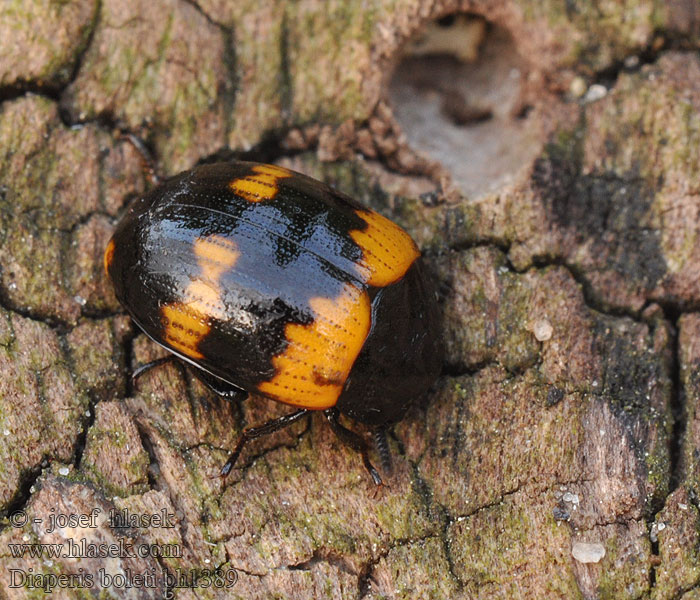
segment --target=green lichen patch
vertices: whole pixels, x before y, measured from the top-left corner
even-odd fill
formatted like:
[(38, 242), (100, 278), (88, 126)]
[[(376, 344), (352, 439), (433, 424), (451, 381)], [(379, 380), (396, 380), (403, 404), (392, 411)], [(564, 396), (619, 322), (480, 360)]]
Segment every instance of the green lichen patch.
[[(456, 379), (443, 388), (425, 417), (425, 432), (415, 431), (412, 439), (403, 439), (410, 456), (424, 448), (423, 453), (414, 455), (419, 462), (419, 472), (432, 494), (432, 498), (452, 515), (468, 514), (533, 480), (553, 486), (557, 481), (571, 481), (581, 477), (583, 466), (582, 448), (586, 435), (582, 421), (588, 404), (577, 396), (567, 396), (552, 408), (546, 408), (546, 390), (533, 374), (509, 379), (501, 369), (488, 367), (475, 376)], [(541, 390), (541, 398), (532, 395), (533, 388)], [(420, 435), (426, 437), (424, 446), (418, 446)]]
[(70, 78), (80, 54), (86, 46), (97, 17), (99, 2), (95, 0), (81, 0), (74, 2), (65, 2), (58, 0), (14, 0), (3, 3), (0, 9), (0, 37), (3, 41), (3, 59), (0, 68), (0, 87), (15, 86), (29, 83), (40, 88), (55, 88), (66, 84)]
[(136, 427), (126, 412), (124, 406), (116, 402), (100, 402), (95, 408), (96, 414), (94, 423), (88, 430), (85, 449), (83, 453), (80, 467), (83, 472), (111, 496), (126, 496), (145, 492), (148, 488), (147, 470), (150, 460), (141, 443)]
[[(526, 596), (543, 594), (555, 598), (637, 598), (649, 590), (648, 573), (652, 559), (650, 542), (645, 537), (645, 524), (634, 521), (618, 525), (596, 526), (590, 530), (582, 531), (556, 519), (552, 505), (555, 495), (550, 492), (527, 488), (506, 497), (501, 501), (455, 521), (448, 530), (448, 544), (453, 570), (464, 584), (467, 597), (486, 598), (494, 597), (505, 598), (520, 594)], [(599, 562), (581, 562), (575, 546), (581, 543), (595, 544), (605, 550)]]
[[(164, 593), (159, 562), (153, 556), (137, 554), (141, 545), (137, 532), (110, 527), (110, 515), (115, 506), (91, 486), (47, 474), (38, 480), (25, 509), (30, 524), (24, 529), (6, 528), (0, 535), (1, 559), (5, 570), (18, 569), (26, 573), (74, 576), (74, 580), (64, 579), (62, 586), (57, 580), (46, 593), (41, 587), (27, 586), (28, 590), (11, 587), (9, 578), (0, 577), (0, 589), (7, 598), (46, 597), (49, 592), (69, 598), (92, 598), (107, 591), (111, 597), (126, 598), (126, 586), (104, 585), (109, 581), (105, 576), (152, 571), (160, 576), (153, 586), (142, 586), (140, 597), (151, 599), (162, 598)], [(62, 550), (57, 557), (14, 557), (9, 550), (8, 543), (19, 544), (41, 544)], [(75, 519), (64, 526), (55, 518)], [(106, 552), (112, 552), (107, 558), (99, 555)]]
[(257, 2), (213, 3), (207, 0), (201, 3), (202, 8), (210, 15), (232, 27), (235, 58), (232, 68), (236, 82), (235, 109), (230, 113), (231, 126), (227, 142), (230, 147), (246, 150), (259, 143), (268, 132), (278, 130), (285, 126), (290, 118), (289, 105), (284, 105), (292, 90), (284, 89), (288, 84), (285, 61), (286, 9), (283, 2)]
[(445, 552), (443, 540), (438, 537), (430, 537), (426, 539), (411, 540), (401, 543), (390, 549), (374, 566), (370, 574), (369, 598), (395, 598), (405, 600), (416, 598), (435, 600), (446, 598), (461, 598), (459, 582), (451, 576), (449, 562)]
[[(232, 447), (240, 429), (238, 425), (240, 419), (238, 405), (234, 401), (216, 396), (196, 380), (193, 370), (175, 361), (146, 372), (136, 382), (134, 397), (129, 399), (132, 409), (144, 414), (152, 425), (165, 434), (173, 445), (183, 450), (207, 443), (212, 449), (224, 449)], [(134, 340), (134, 366), (149, 362), (165, 353), (143, 335)]]
[(42, 457), (47, 456), (69, 462), (78, 436), (82, 428), (83, 416), (88, 407), (88, 394), (76, 384), (69, 368), (69, 363), (56, 333), (43, 324), (0, 310), (11, 331), (10, 344), (0, 347), (0, 371), (4, 374), (0, 381), (0, 482), (0, 506), (5, 507), (18, 492), (23, 477), (40, 464)]
[(166, 171), (175, 172), (190, 166), (199, 156), (212, 153), (226, 143), (226, 107), (229, 83), (225, 63), (225, 39), (222, 30), (209, 22), (191, 4), (172, 1), (167, 6), (132, 2), (104, 3), (92, 43), (85, 54), (78, 77), (71, 84), (62, 100), (63, 106), (74, 121), (86, 121), (107, 113), (133, 130), (152, 125), (153, 140), (161, 159), (161, 165)]
[(509, 235), (513, 242), (508, 256), (519, 270), (541, 261), (556, 260), (570, 265), (597, 305), (601, 307), (639, 311), (651, 300), (694, 306), (700, 296), (698, 269), (700, 249), (695, 225), (699, 209), (697, 183), (700, 97), (697, 84), (700, 80), (700, 60), (688, 54), (668, 54), (636, 73), (622, 74), (605, 97), (584, 107), (578, 122), (561, 123), (540, 158), (535, 162), (529, 184), (516, 192), (520, 202), (505, 206), (518, 228)]
[(459, 253), (452, 253), (437, 261), (439, 279), (448, 290), (443, 313), (448, 362), (468, 368), (487, 362), (497, 360), (509, 370), (517, 371), (533, 364), (539, 352), (539, 343), (528, 329), (531, 314), (532, 289), (524, 282), (522, 277), (510, 271), (505, 257), (500, 251), (487, 247), (481, 247)]
[(527, 21), (540, 23), (553, 38), (554, 55), (564, 64), (591, 72), (600, 70), (648, 46), (651, 42), (656, 29), (663, 26), (665, 14), (662, 4), (653, 0), (633, 0), (628, 2), (592, 4), (584, 1), (565, 4), (550, 1), (544, 2), (527, 0), (519, 2)]
[(406, 539), (410, 536), (434, 535), (442, 528), (440, 516), (415, 486), (411, 466), (397, 458), (394, 473), (388, 481), (391, 487), (373, 491), (374, 485), (356, 453), (340, 445), (325, 423), (319, 420), (314, 423), (311, 436), (306, 436), (295, 448), (283, 448), (267, 454), (264, 461), (259, 459), (243, 473), (241, 480), (227, 489), (222, 499), (222, 522), (215, 527), (236, 531), (236, 537), (227, 543), (229, 555), (237, 557), (238, 564), (247, 572), (264, 573), (271, 569), (307, 561), (311, 556), (340, 557), (359, 574), (365, 556), (378, 556), (396, 539)]
[(325, 559), (320, 557), (307, 563), (288, 569), (281, 569), (270, 572), (262, 576), (241, 573), (238, 581), (227, 596), (236, 600), (246, 600), (250, 598), (264, 597), (273, 600), (283, 600), (308, 593), (309, 597), (327, 600), (352, 600), (357, 598), (357, 578), (356, 574), (347, 570), (346, 565), (332, 557)]
[(579, 540), (591, 541), (602, 545), (606, 553), (598, 563), (577, 563), (577, 569), (581, 573), (580, 580), (586, 582), (581, 586), (588, 597), (593, 594), (602, 599), (627, 599), (631, 600), (645, 596), (650, 590), (650, 572), (653, 568), (655, 558), (652, 553), (652, 546), (645, 521), (634, 521), (598, 526), (587, 532), (574, 536)]
[(576, 581), (573, 559), (570, 554), (571, 533), (568, 527), (557, 523), (538, 495), (530, 496), (526, 491), (509, 497), (470, 516), (456, 520), (448, 529), (447, 538), (453, 572), (463, 584), (469, 598), (503, 598), (544, 594), (553, 598), (583, 598)]
[(369, 116), (366, 94), (364, 88), (371, 80), (370, 62), (371, 44), (374, 31), (374, 10), (370, 7), (335, 0), (325, 3), (322, 12), (312, 3), (288, 4), (288, 58), (292, 91), (292, 110), (299, 123), (312, 120), (330, 121), (337, 124), (349, 118), (360, 120)]
[[(140, 180), (141, 176), (134, 173), (133, 165), (138, 163), (135, 156), (110, 140), (109, 136), (92, 126), (70, 130), (61, 123), (55, 106), (49, 101), (36, 97), (26, 97), (3, 105), (0, 111), (0, 177), (3, 183), (0, 205), (2, 228), (0, 235), (0, 285), (11, 304), (24, 312), (54, 321), (75, 324), (81, 314), (116, 309), (117, 304), (102, 268), (102, 255), (112, 226), (105, 216), (98, 216), (102, 211), (114, 213), (119, 209), (114, 195), (122, 196), (128, 187)], [(123, 176), (115, 176), (111, 169), (117, 165), (127, 167)], [(111, 187), (108, 194), (103, 192), (103, 184)]]
[(66, 335), (66, 343), (71, 363), (75, 370), (76, 383), (96, 400), (110, 400), (124, 394), (126, 382), (123, 373), (122, 343), (129, 324), (124, 316), (96, 321), (85, 321)]
[(697, 82), (700, 78), (700, 60), (694, 54), (668, 53), (636, 74), (622, 74), (609, 95), (599, 102), (590, 105), (586, 111), (587, 134), (584, 145), (584, 170), (588, 171), (596, 165), (599, 169), (613, 171), (619, 175), (629, 172), (636, 172), (648, 181), (657, 181), (660, 189), (668, 192), (697, 191), (697, 175), (700, 168), (698, 145), (700, 133), (700, 93), (697, 88)]
[(684, 426), (684, 433), (680, 448), (680, 479), (695, 498), (700, 497), (700, 457), (697, 452), (700, 445), (700, 350), (697, 342), (700, 338), (700, 315), (696, 313), (689, 313), (682, 316), (679, 320), (679, 351), (681, 398), (683, 403), (679, 417)]
[(678, 488), (667, 498), (665, 506), (657, 515), (651, 526), (651, 539), (658, 542), (658, 551), (660, 563), (655, 572), (656, 581), (652, 596), (655, 600), (678, 598), (681, 592), (700, 585), (700, 513), (696, 505), (689, 496), (687, 488)]

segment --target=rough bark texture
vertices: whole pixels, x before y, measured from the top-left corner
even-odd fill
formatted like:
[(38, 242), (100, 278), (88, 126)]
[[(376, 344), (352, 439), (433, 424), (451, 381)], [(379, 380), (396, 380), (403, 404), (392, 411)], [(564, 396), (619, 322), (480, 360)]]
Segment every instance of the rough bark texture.
[[(700, 288), (700, 11), (694, 0), (631, 0), (620, 2), (513, 0), (314, 0), (86, 1), (16, 0), (0, 9), (0, 512), (0, 598), (41, 598), (49, 586), (57, 598), (617, 598), (692, 599), (700, 597)], [(274, 160), (327, 181), (399, 221), (421, 245), (441, 284), (446, 356), (443, 374), (428, 398), (391, 431), (395, 473), (377, 494), (357, 455), (341, 446), (319, 417), (251, 444), (226, 483), (215, 476), (242, 428), (289, 410), (257, 397), (239, 405), (212, 395), (185, 369), (173, 364), (146, 373), (135, 390), (129, 380), (133, 368), (163, 353), (132, 326), (113, 296), (102, 267), (102, 251), (123, 209), (149, 185), (127, 132), (147, 141), (164, 175), (216, 156)], [(461, 89), (422, 84), (460, 123), (441, 123), (438, 109), (401, 105), (401, 90), (392, 96), (389, 82), (408, 40), (430, 22), (457, 11), (479, 15), (500, 31), (494, 61), (517, 54), (518, 91), (505, 102), (495, 75), (513, 72), (504, 62), (473, 71), (427, 62), (424, 73), (471, 77)], [(467, 185), (448, 157), (502, 151), (512, 138), (515, 153), (491, 185)], [(17, 550), (72, 540), (83, 557), (16, 555)], [(119, 528), (107, 519), (111, 511), (160, 516), (165, 521)], [(117, 556), (84, 556), (91, 543), (130, 549)], [(486, 125), (467, 122), (487, 104), (493, 117)], [(401, 113), (425, 118), (419, 136)], [(83, 517), (51, 531), (51, 517)], [(460, 98), (477, 89), (475, 114)], [(424, 149), (417, 141), (433, 136), (445, 144)]]

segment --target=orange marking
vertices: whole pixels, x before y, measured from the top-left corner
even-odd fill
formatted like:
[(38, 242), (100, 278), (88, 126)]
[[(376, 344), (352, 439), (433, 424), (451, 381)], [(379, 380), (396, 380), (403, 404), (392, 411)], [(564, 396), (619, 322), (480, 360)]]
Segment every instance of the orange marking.
[(240, 255), (235, 243), (231, 240), (219, 235), (213, 235), (206, 238), (197, 238), (194, 243), (194, 253), (199, 259), (200, 266), (203, 272), (203, 276), (208, 278), (217, 279), (222, 275), (224, 271), (234, 266)]
[(105, 251), (104, 256), (104, 265), (105, 271), (109, 278), (109, 269), (112, 263), (115, 249), (115, 244), (114, 239), (110, 239)]
[(277, 373), (271, 380), (258, 384), (258, 390), (269, 397), (291, 405), (313, 409), (325, 409), (335, 405), (353, 365), (363, 346), (370, 329), (371, 319), (370, 301), (367, 292), (351, 284), (346, 284), (339, 297), (331, 299), (320, 297), (311, 299), (310, 303), (315, 319), (309, 325), (288, 324), (284, 330), (288, 344), (284, 352), (272, 359)]
[(164, 305), (161, 310), (162, 321), (165, 328), (164, 334), (164, 340), (176, 350), (194, 359), (200, 359), (205, 357), (198, 349), (198, 344), (210, 330), (210, 325), (199, 312), (182, 303), (173, 303), (168, 305)]
[(401, 279), (416, 259), (420, 256), (420, 252), (409, 234), (396, 224), (376, 212), (367, 210), (359, 210), (355, 213), (366, 222), (368, 226), (365, 230), (351, 230), (349, 234), (362, 250), (363, 256), (357, 265), (364, 282), (370, 285), (378, 287), (384, 287)]
[(221, 236), (214, 235), (206, 238), (199, 238), (195, 240), (193, 249), (201, 271), (199, 278), (193, 280), (185, 290), (183, 301), (163, 306), (161, 312), (164, 328), (163, 337), (173, 348), (194, 359), (200, 359), (205, 357), (199, 350), (199, 344), (211, 330), (211, 318), (223, 319), (226, 317), (224, 305), (221, 298), (220, 279), (224, 272), (234, 266), (240, 254), (233, 242)]
[(250, 202), (257, 202), (274, 199), (278, 192), (278, 180), (285, 178), (292, 177), (294, 173), (285, 168), (274, 165), (256, 165), (252, 170), (255, 175), (249, 175), (233, 180), (229, 185), (230, 189)]

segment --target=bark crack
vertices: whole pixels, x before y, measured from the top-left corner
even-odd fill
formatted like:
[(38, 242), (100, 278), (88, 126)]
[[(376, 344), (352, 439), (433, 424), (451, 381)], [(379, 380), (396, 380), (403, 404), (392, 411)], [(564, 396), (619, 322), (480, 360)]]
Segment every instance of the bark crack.
[[(372, 583), (377, 584), (372, 575), (374, 568), (395, 549), (421, 543), (430, 539), (434, 539), (440, 537), (440, 533), (435, 532), (414, 538), (398, 538), (394, 540), (381, 552), (371, 559), (360, 569), (357, 587), (358, 593), (357, 598), (360, 600), (370, 594)], [(457, 584), (461, 587), (459, 580), (455, 580)]]

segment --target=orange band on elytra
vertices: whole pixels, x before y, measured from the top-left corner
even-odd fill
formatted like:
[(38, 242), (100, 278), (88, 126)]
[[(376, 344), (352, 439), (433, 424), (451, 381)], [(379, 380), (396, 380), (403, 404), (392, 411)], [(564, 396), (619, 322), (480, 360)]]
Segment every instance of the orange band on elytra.
[(272, 359), (277, 373), (271, 380), (258, 384), (259, 391), (279, 401), (297, 406), (315, 409), (325, 409), (335, 405), (344, 386), (345, 382), (370, 330), (371, 318), (370, 300), (367, 291), (347, 282), (338, 298), (315, 297), (309, 300), (315, 320), (308, 325), (288, 324), (285, 329), (287, 344), (285, 351)]
[(278, 181), (283, 178), (293, 177), (294, 173), (285, 168), (274, 165), (257, 165), (252, 168), (253, 174), (238, 178), (230, 182), (229, 186), (232, 191), (250, 202), (257, 202), (274, 199), (279, 190), (278, 185)]
[(210, 322), (211, 318), (225, 319), (226, 315), (220, 287), (220, 279), (224, 272), (234, 266), (240, 255), (234, 242), (221, 236), (212, 235), (206, 238), (197, 238), (194, 243), (193, 250), (198, 259), (199, 277), (193, 280), (185, 290), (183, 301), (164, 305), (161, 309), (161, 315), (164, 328), (163, 339), (176, 350), (193, 359), (205, 358), (199, 349), (199, 344), (209, 332), (211, 328)]
[(373, 211), (365, 210), (359, 210), (355, 213), (367, 223), (367, 227), (362, 230), (350, 230), (350, 235), (360, 248), (363, 254), (357, 265), (358, 270), (365, 283), (377, 287), (384, 287), (401, 279), (416, 259), (420, 256), (420, 252), (411, 237), (400, 227), (388, 219)]

